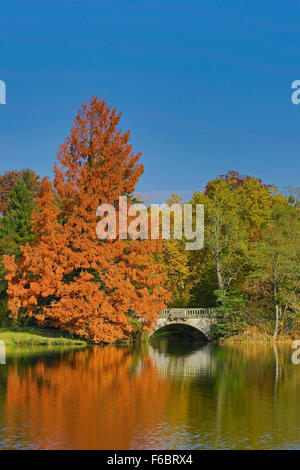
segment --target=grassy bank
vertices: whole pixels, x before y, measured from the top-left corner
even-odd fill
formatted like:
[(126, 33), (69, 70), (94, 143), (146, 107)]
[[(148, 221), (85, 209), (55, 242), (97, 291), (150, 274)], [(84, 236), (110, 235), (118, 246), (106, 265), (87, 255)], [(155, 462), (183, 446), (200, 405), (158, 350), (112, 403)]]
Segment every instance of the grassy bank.
[(25, 328), (22, 327), (18, 328), (0, 328), (0, 341), (4, 341), (7, 346), (85, 346), (86, 342), (82, 340), (71, 338), (58, 330), (32, 327)]
[[(255, 327), (249, 327), (249, 329), (237, 335), (221, 339), (221, 342), (229, 344), (240, 343), (273, 343), (274, 339), (272, 335), (266, 333), (261, 331)], [(288, 344), (292, 343), (295, 339), (300, 339), (300, 332), (299, 334), (287, 335), (279, 335), (276, 340), (276, 343), (283, 343)]]

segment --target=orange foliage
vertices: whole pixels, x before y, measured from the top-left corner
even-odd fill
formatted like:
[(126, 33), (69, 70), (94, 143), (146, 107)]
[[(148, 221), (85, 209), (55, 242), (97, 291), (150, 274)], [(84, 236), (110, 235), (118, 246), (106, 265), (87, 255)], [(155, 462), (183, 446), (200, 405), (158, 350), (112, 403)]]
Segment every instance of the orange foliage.
[(23, 257), (19, 259), (6, 256), (4, 261), (7, 271), (9, 306), (13, 316), (21, 314), (34, 316), (41, 323), (48, 323), (65, 330), (91, 339), (95, 342), (113, 342), (129, 337), (131, 330), (131, 315), (143, 320), (142, 329), (150, 328), (158, 312), (165, 307), (164, 301), (168, 297), (163, 285), (165, 279), (159, 263), (154, 260), (153, 253), (161, 251), (161, 241), (139, 240), (114, 240), (100, 241), (96, 235), (97, 216), (96, 209), (100, 203), (116, 204), (120, 195), (132, 195), (135, 185), (143, 171), (142, 165), (138, 163), (140, 155), (133, 153), (129, 140), (129, 131), (123, 134), (117, 128), (121, 117), (103, 101), (93, 98), (90, 103), (84, 104), (75, 119), (71, 133), (59, 150), (54, 170), (55, 176), (53, 186), (47, 178), (42, 181), (40, 194), (36, 201), (41, 210), (33, 215), (37, 237), (34, 246), (27, 245), (22, 248)]

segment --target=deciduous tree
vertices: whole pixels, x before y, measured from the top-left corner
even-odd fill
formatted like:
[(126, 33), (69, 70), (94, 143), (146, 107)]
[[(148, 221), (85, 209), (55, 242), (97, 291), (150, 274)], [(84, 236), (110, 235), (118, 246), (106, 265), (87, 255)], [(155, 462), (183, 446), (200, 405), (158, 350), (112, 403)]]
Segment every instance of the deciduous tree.
[(300, 273), (300, 252), (299, 235), (300, 231), (299, 216), (297, 209), (290, 205), (285, 207), (281, 204), (276, 204), (273, 208), (272, 213), (272, 217), (270, 221), (266, 221), (263, 234), (263, 239), (256, 242), (253, 248), (253, 253), (250, 259), (251, 271), (248, 276), (249, 281), (256, 280), (259, 287), (267, 285), (267, 295), (271, 295), (273, 302), (273, 309), (275, 318), (274, 337), (276, 341), (279, 330), (279, 322), (283, 324), (285, 311), (291, 311), (299, 315)]
[(116, 207), (119, 196), (132, 196), (136, 184), (144, 169), (139, 162), (140, 154), (134, 153), (129, 142), (129, 132), (123, 133), (119, 128), (120, 114), (108, 107), (106, 102), (94, 98), (88, 103), (84, 104), (76, 117), (70, 135), (59, 149), (54, 170), (55, 176), (53, 186), (47, 179), (43, 180), (40, 194), (37, 200), (39, 207), (34, 216), (36, 242), (32, 247), (28, 242), (22, 249), (22, 258), (5, 257), (5, 265), (7, 270), (9, 305), (13, 315), (21, 311), (25, 315), (32, 315), (42, 323), (49, 322), (53, 325), (98, 342), (112, 342), (128, 338), (132, 329), (131, 318), (138, 319), (142, 322), (142, 329), (149, 328), (162, 308), (168, 296), (164, 287), (165, 277), (153, 254), (161, 250), (161, 242), (146, 240), (99, 240), (96, 235), (97, 216), (95, 211), (100, 203), (110, 203)]

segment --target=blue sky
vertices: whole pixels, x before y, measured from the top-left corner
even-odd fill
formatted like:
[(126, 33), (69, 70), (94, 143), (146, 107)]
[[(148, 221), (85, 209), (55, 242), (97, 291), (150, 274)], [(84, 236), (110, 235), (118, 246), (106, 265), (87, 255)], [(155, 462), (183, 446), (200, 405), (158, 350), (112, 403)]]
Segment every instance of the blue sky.
[(0, 0), (0, 78), (7, 84), (7, 105), (0, 105), (0, 172), (15, 168), (30, 167), (42, 176), (51, 175), (57, 148), (68, 134), (74, 117), (81, 104), (93, 95), (97, 95), (122, 112), (121, 129), (130, 129), (135, 150), (142, 152), (145, 172), (136, 188), (141, 192), (201, 190), (207, 181), (231, 169), (262, 178), (265, 183), (299, 186), (300, 124), (300, 107), (291, 103), (291, 82), (300, 78), (300, 4), (296, 2), (249, 0), (166, 1), (160, 0), (66, 1)]

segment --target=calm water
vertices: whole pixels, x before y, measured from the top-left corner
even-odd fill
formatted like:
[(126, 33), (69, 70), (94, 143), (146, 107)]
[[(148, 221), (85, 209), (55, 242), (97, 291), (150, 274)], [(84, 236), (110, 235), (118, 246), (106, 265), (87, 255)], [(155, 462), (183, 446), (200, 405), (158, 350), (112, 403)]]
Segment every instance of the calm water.
[(72, 351), (58, 350), (17, 350), (8, 353), (6, 365), (0, 365), (0, 449), (213, 449), (217, 448), (232, 449), (256, 448), (261, 449), (300, 449), (300, 367), (291, 363), (291, 349), (287, 347), (245, 346), (225, 346), (185, 344), (164, 339), (155, 344), (132, 348), (111, 346)]

